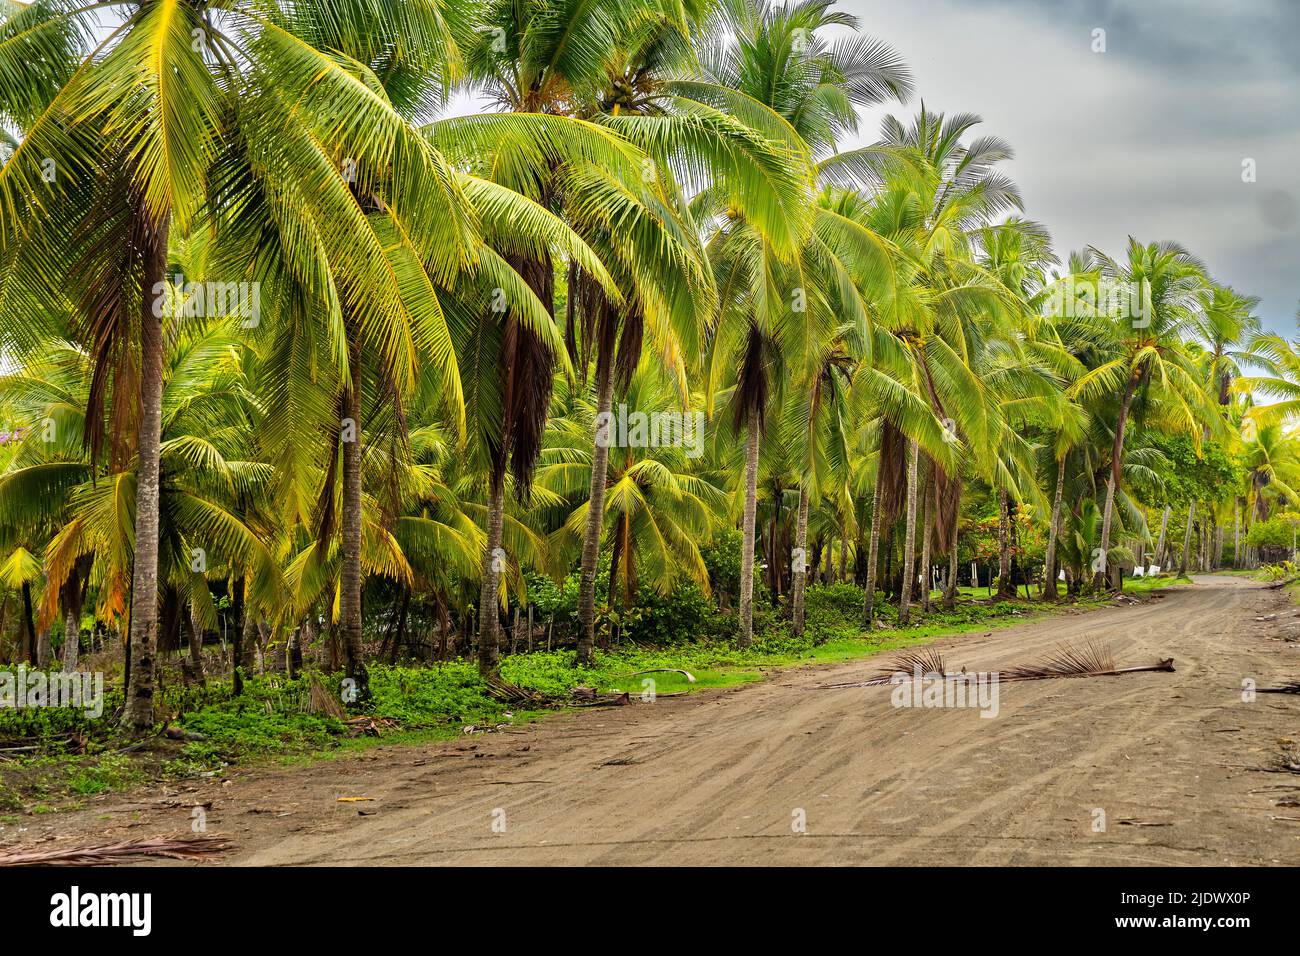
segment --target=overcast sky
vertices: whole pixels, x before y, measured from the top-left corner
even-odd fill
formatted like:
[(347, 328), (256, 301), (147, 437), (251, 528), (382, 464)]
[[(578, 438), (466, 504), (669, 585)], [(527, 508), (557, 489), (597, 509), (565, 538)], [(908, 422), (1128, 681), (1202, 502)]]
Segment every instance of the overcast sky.
[[(931, 111), (976, 113), (984, 118), (983, 131), (1008, 139), (1017, 152), (1007, 171), (1021, 186), (1028, 216), (1048, 225), (1060, 256), (1090, 243), (1118, 256), (1130, 234), (1141, 240), (1176, 239), (1206, 261), (1215, 279), (1262, 298), (1258, 312), (1268, 327), (1293, 337), (1300, 289), (1300, 0), (840, 0), (839, 6), (860, 17), (860, 29), (892, 45), (913, 69), (918, 95), (907, 107), (878, 111), (864, 119), (861, 141), (875, 140), (880, 115), (913, 113), (922, 97)], [(1242, 182), (1242, 162), (1255, 159), (1257, 182)], [(1092, 53), (1095, 29), (1105, 29), (1105, 53)]]

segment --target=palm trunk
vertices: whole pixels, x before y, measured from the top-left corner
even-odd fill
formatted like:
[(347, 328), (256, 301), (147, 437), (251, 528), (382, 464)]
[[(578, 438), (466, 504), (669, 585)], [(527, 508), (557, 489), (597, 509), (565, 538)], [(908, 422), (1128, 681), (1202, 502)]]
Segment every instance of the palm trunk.
[(902, 569), (902, 582), (899, 611), (899, 626), (908, 624), (910, 617), (911, 594), (915, 581), (915, 545), (917, 494), (917, 474), (919, 462), (919, 446), (915, 440), (909, 440), (909, 459), (907, 481), (907, 498), (904, 549)]
[[(796, 636), (802, 635), (804, 628), (804, 601), (808, 566), (807, 557), (807, 528), (809, 504), (809, 495), (805, 484), (801, 481), (796, 523), (795, 555), (799, 558), (792, 566), (792, 633)], [(826, 549), (829, 557), (829, 542)]]
[(1166, 536), (1168, 524), (1171, 513), (1171, 506), (1166, 506), (1163, 510), (1160, 530), (1155, 555), (1155, 565), (1159, 566), (1163, 569), (1165, 563), (1164, 558), (1164, 554), (1166, 546)]
[[(181, 612), (183, 616), (182, 622), (186, 631), (188, 650), (188, 657), (184, 665), (184, 675), (186, 680), (200, 685), (205, 682), (205, 678), (202, 655), (202, 635), (197, 625), (192, 603), (190, 608)], [(294, 676), (291, 671), (290, 678)]]
[(743, 535), (739, 609), (740, 627), (738, 638), (738, 647), (747, 648), (752, 643), (753, 579), (757, 482), (760, 435), (757, 410), (751, 410), (748, 416), (746, 448), (745, 497), (742, 524)]
[(1188, 515), (1181, 560), (1179, 571), (1179, 577), (1186, 576), (1189, 560), (1193, 526), (1194, 524), (1196, 502), (1194, 500), (1189, 503)]
[(65, 601), (64, 608), (63, 670), (68, 673), (74, 672), (77, 668), (79, 655), (80, 631), (80, 616), (76, 608), (69, 602)]
[(22, 635), (21, 649), (19, 655), (20, 660), (30, 663), (34, 663), (36, 659), (36, 635), (30, 581), (23, 581), (21, 587), (23, 606)]
[(838, 581), (843, 582), (847, 580), (847, 570), (848, 540), (847, 531), (841, 535), (840, 541), (839, 556)]
[(284, 660), (286, 674), (289, 680), (295, 680), (301, 670), (302, 659), (301, 650), (301, 639), (302, 625), (291, 628), (286, 640)]
[(613, 545), (607, 587), (607, 605), (612, 613), (618, 606), (619, 566), (624, 557), (624, 522), (620, 516), (616, 521), (613, 534)]
[(866, 573), (863, 620), (863, 627), (869, 630), (874, 625), (874, 595), (876, 586), (880, 530), (881, 469), (878, 468), (872, 505), (872, 515), (869, 539), (869, 546)]
[(72, 673), (77, 669), (80, 649), (80, 620), (82, 603), (81, 584), (81, 574), (79, 568), (73, 567), (62, 587), (62, 603), (64, 618), (64, 635), (62, 649), (63, 658), (62, 662), (63, 672)]
[(614, 379), (611, 368), (612, 356), (598, 355), (597, 384), (598, 399), (596, 432), (594, 441), (588, 511), (586, 517), (581, 564), (579, 598), (579, 614), (580, 630), (577, 651), (577, 664), (591, 664), (595, 646), (595, 585), (600, 545), (603, 528), (603, 507), (606, 487), (609, 448), (613, 438), (613, 424), (609, 419), (612, 406)]
[[(229, 647), (232, 668), (232, 694), (236, 696), (242, 694), (243, 687), (241, 671), (238, 665), (241, 653), (243, 626), (246, 613), (244, 602), (245, 582), (243, 574), (237, 574), (230, 579), (231, 599), (231, 609), (235, 624), (231, 630)], [(337, 653), (331, 655), (328, 670), (332, 673), (338, 670)], [(223, 667), (226, 645), (223, 639)], [(330, 630), (337, 636), (337, 625)]]
[(1240, 568), (1241, 564), (1241, 518), (1239, 502), (1234, 499), (1234, 548), (1233, 565), (1234, 569)]
[(1100, 545), (1101, 565), (1094, 579), (1094, 586), (1100, 588), (1105, 584), (1108, 567), (1107, 555), (1109, 549), (1115, 496), (1121, 481), (1122, 461), (1126, 424), (1138, 380), (1134, 374), (1130, 374), (1118, 416), (1112, 451), (1112, 461), (1111, 476), (1107, 488)]
[(47, 626), (38, 633), (36, 643), (36, 665), (38, 669), (43, 670), (49, 669), (52, 657), (52, 648), (49, 630)]
[(931, 534), (930, 527), (933, 516), (932, 512), (930, 487), (932, 478), (927, 476), (923, 498), (921, 527), (922, 547), (920, 568), (921, 574), (921, 605), (923, 614), (932, 611), (931, 596), (932, 571), (931, 566)]
[(136, 733), (150, 729), (154, 722), (155, 658), (158, 628), (158, 578), (160, 490), (160, 453), (164, 346), (161, 316), (155, 314), (152, 290), (165, 278), (169, 217), (165, 213), (153, 232), (142, 275), (140, 403), (137, 449), (138, 463), (130, 626), (130, 678), (126, 690), (122, 722), (123, 728)]
[[(945, 583), (945, 589), (943, 597), (943, 608), (952, 609), (955, 605), (957, 589), (958, 561), (958, 552), (956, 528), (955, 527), (949, 557), (948, 579)], [(954, 526), (957, 519), (955, 514), (954, 519)]]
[[(343, 491), (341, 521), (342, 536), (340, 582), (340, 626), (346, 662), (346, 676), (354, 681), (355, 702), (363, 702), (369, 698), (368, 675), (364, 661), (361, 597), (362, 497), (361, 363), (359, 344), (354, 340), (350, 345), (350, 384), (345, 397), (345, 417), (351, 419), (351, 441), (343, 441)], [(250, 644), (251, 631), (244, 627), (244, 645)], [(251, 607), (246, 607), (246, 620), (251, 619)]]
[(998, 599), (1015, 599), (1015, 592), (1011, 576), (1010, 518), (1008, 494), (1005, 489), (1000, 489), (998, 494), (999, 510), (999, 575), (997, 595)]
[(499, 576), (504, 567), (503, 562), (499, 561), (504, 515), (504, 475), (492, 480), (491, 485), (487, 535), (479, 607), (478, 661), (480, 674), (487, 676), (495, 673), (498, 667), (500, 634), (499, 609)]
[(306, 655), (314, 647), (317, 637), (316, 629), (317, 619), (315, 608), (311, 608), (303, 620), (298, 639), (296, 660), (300, 666), (307, 659)]
[[(245, 679), (252, 677), (255, 673), (255, 667), (258, 643), (258, 632), (256, 614), (251, 606), (246, 603), (238, 654), (235, 665), (239, 668)], [(348, 676), (353, 676), (350, 670)], [(349, 651), (349, 664), (351, 659)]]
[(1055, 564), (1057, 541), (1060, 530), (1060, 520), (1067, 455), (1063, 455), (1058, 463), (1058, 472), (1053, 505), (1049, 528), (1049, 536), (1045, 558), (1043, 600), (1056, 600), (1058, 596), (1057, 583), (1057, 570)]

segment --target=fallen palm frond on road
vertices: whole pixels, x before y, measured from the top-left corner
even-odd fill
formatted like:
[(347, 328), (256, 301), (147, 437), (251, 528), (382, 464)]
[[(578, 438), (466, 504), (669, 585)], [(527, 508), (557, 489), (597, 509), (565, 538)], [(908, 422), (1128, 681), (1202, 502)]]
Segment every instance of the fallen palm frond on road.
[[(1064, 645), (1035, 665), (993, 672), (1000, 682), (1013, 681), (1110, 676), (1140, 672), (1169, 672), (1175, 670), (1172, 658), (1163, 659), (1153, 664), (1117, 668), (1111, 650), (1103, 644), (1090, 643), (1082, 646)], [(963, 668), (956, 672), (949, 672), (939, 651), (930, 650), (905, 654), (888, 667), (880, 670), (868, 680), (817, 685), (817, 689), (829, 689), (882, 686), (900, 683), (907, 677), (942, 677), (946, 679), (974, 678), (981, 675)]]
[(201, 861), (229, 848), (229, 844), (216, 837), (181, 838), (160, 838), (144, 840), (133, 840), (105, 845), (16, 852), (0, 854), (0, 866), (90, 866), (111, 865), (146, 858), (165, 858)]
[(1271, 693), (1300, 695), (1300, 681), (1285, 684), (1275, 687), (1264, 687), (1258, 688), (1258, 693)]

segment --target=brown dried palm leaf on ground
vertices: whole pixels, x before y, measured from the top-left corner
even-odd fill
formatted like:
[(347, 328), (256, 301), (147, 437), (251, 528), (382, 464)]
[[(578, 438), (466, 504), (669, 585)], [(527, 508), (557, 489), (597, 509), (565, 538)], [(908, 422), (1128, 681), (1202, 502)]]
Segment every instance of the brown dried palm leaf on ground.
[(1012, 669), (998, 673), (1001, 681), (1102, 676), (1113, 676), (1126, 673), (1159, 671), (1170, 672), (1174, 670), (1173, 658), (1162, 659), (1151, 665), (1143, 665), (1120, 668), (1116, 666), (1110, 647), (1093, 642), (1080, 646), (1064, 645), (1035, 666)]
[(578, 686), (574, 688), (570, 693), (569, 705), (577, 707), (624, 706), (631, 704), (630, 694), (622, 691), (600, 692), (590, 688)]
[[(1037, 664), (995, 672), (999, 681), (1014, 681), (1105, 676), (1115, 676), (1127, 673), (1146, 672), (1169, 672), (1174, 670), (1173, 658), (1167, 658), (1150, 665), (1116, 667), (1111, 650), (1104, 645), (1092, 642), (1081, 646), (1063, 645)], [(864, 681), (817, 685), (817, 689), (883, 686), (898, 682), (897, 674), (920, 675), (926, 677), (958, 678), (974, 676), (965, 670), (950, 672), (945, 669), (942, 656), (935, 650), (904, 654), (891, 665)]]
[(92, 866), (111, 865), (146, 858), (166, 858), (201, 861), (229, 848), (229, 844), (217, 837), (197, 837), (193, 838), (160, 838), (128, 841), (95, 846), (23, 851), (0, 854), (0, 866)]
[(556, 699), (542, 693), (524, 688), (504, 680), (498, 674), (493, 674), (484, 678), (489, 695), (494, 699), (507, 704), (537, 707), (553, 706), (557, 703)]
[(942, 656), (937, 650), (922, 650), (901, 655), (891, 665), (881, 668), (865, 681), (846, 682), (831, 684), (817, 685), (818, 689), (882, 686), (897, 683), (896, 676), (901, 673), (911, 675), (918, 673), (925, 676), (948, 676)]
[(347, 713), (338, 695), (330, 693), (323, 685), (318, 675), (312, 672), (309, 676), (309, 690), (308, 711), (313, 714), (330, 716), (341, 721), (346, 721)]
[(1280, 685), (1276, 687), (1264, 687), (1258, 688), (1258, 692), (1263, 693), (1272, 693), (1300, 695), (1300, 681)]

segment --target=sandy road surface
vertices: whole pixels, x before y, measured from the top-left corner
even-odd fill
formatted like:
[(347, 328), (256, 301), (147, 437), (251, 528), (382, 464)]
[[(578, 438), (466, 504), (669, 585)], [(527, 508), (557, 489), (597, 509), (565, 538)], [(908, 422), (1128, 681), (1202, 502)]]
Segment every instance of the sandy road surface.
[[(1300, 678), (1300, 614), (1282, 594), (1233, 577), (1206, 577), (1144, 604), (1047, 619), (1017, 628), (937, 642), (950, 668), (992, 670), (1033, 662), (1066, 640), (1102, 639), (1122, 666), (1175, 657), (1177, 672), (1003, 684), (998, 717), (982, 720), (976, 710), (894, 709), (888, 688), (823, 690), (815, 684), (860, 679), (887, 659), (788, 672), (770, 683), (625, 707), (561, 715), (530, 727), (417, 748), (394, 747), (302, 768), (257, 770), (166, 798), (150, 793), (123, 805), (121, 795), (58, 820), (56, 841), (189, 832), (189, 810), (176, 804), (209, 799), (208, 832), (228, 836), (236, 847), (223, 862), (235, 864), (1256, 864), (1300, 864), (1300, 799), (1300, 776), (1267, 772), (1285, 737), (1300, 740), (1300, 699), (1275, 694), (1241, 702), (1243, 676), (1267, 683)], [(375, 797), (368, 803), (338, 803), (344, 794)], [(1093, 832), (1096, 809), (1105, 811), (1105, 832)], [(806, 819), (806, 834), (792, 831), (799, 810)]]

